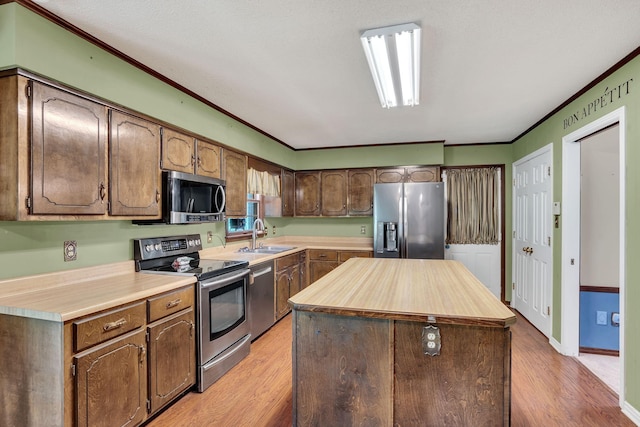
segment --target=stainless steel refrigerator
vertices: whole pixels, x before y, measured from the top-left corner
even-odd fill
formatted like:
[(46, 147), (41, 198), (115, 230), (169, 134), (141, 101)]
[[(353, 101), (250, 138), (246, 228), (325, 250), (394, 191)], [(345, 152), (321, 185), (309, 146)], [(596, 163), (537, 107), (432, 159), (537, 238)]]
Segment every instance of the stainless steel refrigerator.
[(444, 249), (445, 212), (444, 197), (444, 183), (439, 182), (431, 183), (388, 183), (374, 184), (374, 257), (385, 258), (399, 258), (444, 259)]

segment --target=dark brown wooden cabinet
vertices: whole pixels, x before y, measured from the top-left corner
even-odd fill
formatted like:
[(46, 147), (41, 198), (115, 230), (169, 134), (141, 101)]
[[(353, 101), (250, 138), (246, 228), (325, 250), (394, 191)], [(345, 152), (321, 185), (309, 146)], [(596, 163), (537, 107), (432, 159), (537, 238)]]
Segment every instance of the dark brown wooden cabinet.
[(321, 212), (320, 204), (321, 200), (321, 171), (314, 171), (310, 172), (295, 172), (295, 216), (319, 216)]
[(220, 178), (221, 172), (221, 167), (220, 148), (214, 144), (204, 141), (169, 128), (163, 128), (162, 143), (162, 168), (165, 169), (211, 177), (216, 178)]
[(147, 416), (146, 402), (147, 388), (147, 367), (145, 330), (137, 330), (97, 346), (75, 356), (74, 363), (76, 374), (76, 425), (80, 427), (100, 425), (110, 425), (119, 426), (140, 424)]
[(380, 168), (376, 169), (376, 183), (416, 182), (437, 182), (441, 181), (440, 174), (440, 166), (410, 166), (412, 167), (388, 168)]
[(307, 255), (308, 256), (309, 284), (311, 284), (330, 272), (341, 264), (349, 259), (354, 257), (369, 258), (373, 257), (373, 253), (370, 251), (333, 250), (322, 249), (309, 249)]
[(160, 167), (160, 126), (138, 117), (129, 115), (116, 110), (111, 110), (110, 129), (110, 185), (111, 215), (160, 217), (161, 172)]
[(281, 176), (281, 184), (282, 206), (282, 217), (290, 217), (294, 216), (295, 196), (295, 176), (293, 171), (286, 169), (282, 169)]
[(226, 180), (226, 215), (230, 217), (242, 217), (246, 215), (247, 193), (247, 156), (224, 148), (223, 153), (223, 160), (222, 164), (223, 170), (222, 179)]
[(373, 216), (373, 197), (374, 175), (373, 169), (355, 169), (348, 171), (348, 210), (347, 214), (350, 216)]
[(290, 308), (287, 302), (289, 298), (297, 293), (303, 288), (303, 284), (306, 276), (304, 273), (305, 267), (305, 261), (304, 252), (300, 252), (293, 254), (284, 256), (276, 259), (275, 287), (276, 293), (276, 320), (280, 319), (290, 312)]
[(105, 214), (107, 210), (107, 147), (108, 117), (106, 107), (82, 97), (36, 82), (31, 83), (31, 181), (32, 189), (31, 214)]
[(73, 335), (65, 338), (65, 346), (74, 345), (64, 351), (72, 357), (73, 371), (73, 387), (65, 387), (75, 392), (67, 397), (69, 406), (75, 408), (74, 414), (67, 414), (65, 425), (89, 426), (100, 425), (137, 426), (196, 383), (195, 319), (194, 312), (195, 291), (192, 285), (103, 312), (74, 320), (64, 330)]
[(307, 253), (308, 258), (309, 276), (309, 282), (310, 284), (316, 281), (334, 269), (339, 265), (338, 256), (338, 250), (314, 249), (309, 249)]
[(149, 370), (149, 389), (150, 413), (154, 413), (172, 400), (182, 392), (195, 383), (196, 370), (195, 349), (195, 329), (193, 309), (189, 308), (152, 324), (148, 326), (149, 338), (148, 348)]
[(347, 170), (330, 170), (321, 172), (321, 215), (326, 216), (347, 216), (347, 211), (348, 180), (347, 178)]

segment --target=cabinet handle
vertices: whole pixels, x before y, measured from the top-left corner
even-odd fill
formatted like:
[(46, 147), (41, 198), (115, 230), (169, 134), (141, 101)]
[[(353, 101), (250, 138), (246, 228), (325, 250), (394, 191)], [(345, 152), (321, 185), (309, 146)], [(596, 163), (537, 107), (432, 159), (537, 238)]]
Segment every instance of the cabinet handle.
[(156, 202), (159, 202), (160, 200), (160, 194), (159, 190), (156, 190)]
[(142, 346), (138, 348), (140, 348), (139, 355), (139, 363), (143, 363), (145, 360), (146, 352), (146, 348), (143, 346)]
[(120, 328), (125, 325), (128, 321), (124, 318), (122, 318), (116, 321), (107, 323), (103, 326), (103, 330), (106, 332), (116, 329)]
[[(191, 165), (193, 166), (195, 163), (196, 158), (195, 155), (192, 155), (191, 158)], [(200, 164), (199, 161), (200, 160), (198, 156), (198, 164)]]
[(198, 168), (201, 168), (202, 166), (202, 161), (199, 155), (197, 158), (197, 164)]
[(99, 191), (101, 202), (102, 203), (103, 203), (106, 195), (105, 188), (105, 186), (103, 182), (101, 182), (99, 186)]
[(178, 299), (170, 301), (166, 304), (166, 309), (170, 309), (179, 305), (182, 301), (179, 297)]
[(319, 254), (319, 257), (321, 258), (325, 258), (328, 256), (325, 254)]

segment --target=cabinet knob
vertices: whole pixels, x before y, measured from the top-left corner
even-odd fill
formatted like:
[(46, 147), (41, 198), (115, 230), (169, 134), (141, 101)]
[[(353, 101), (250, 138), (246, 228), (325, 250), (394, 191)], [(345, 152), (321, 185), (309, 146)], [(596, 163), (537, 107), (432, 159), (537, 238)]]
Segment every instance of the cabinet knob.
[(99, 186), (99, 191), (101, 202), (102, 203), (103, 203), (106, 195), (105, 188), (105, 186), (103, 182), (101, 182)]

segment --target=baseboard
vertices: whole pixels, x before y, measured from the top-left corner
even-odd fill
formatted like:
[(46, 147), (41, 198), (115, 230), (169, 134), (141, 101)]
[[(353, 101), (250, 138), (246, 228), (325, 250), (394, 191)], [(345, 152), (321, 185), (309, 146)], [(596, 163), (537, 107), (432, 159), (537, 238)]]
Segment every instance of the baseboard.
[(549, 339), (549, 344), (559, 353), (563, 355), (567, 355), (564, 351), (564, 349), (561, 343), (556, 340), (555, 338), (551, 337)]
[(626, 400), (623, 404), (621, 409), (624, 414), (633, 422), (637, 425), (640, 426), (640, 411), (639, 411), (628, 403)]
[(619, 351), (617, 350), (602, 349), (596, 348), (584, 347), (580, 347), (579, 350), (580, 353), (596, 354), (600, 355), (613, 356), (619, 357)]

